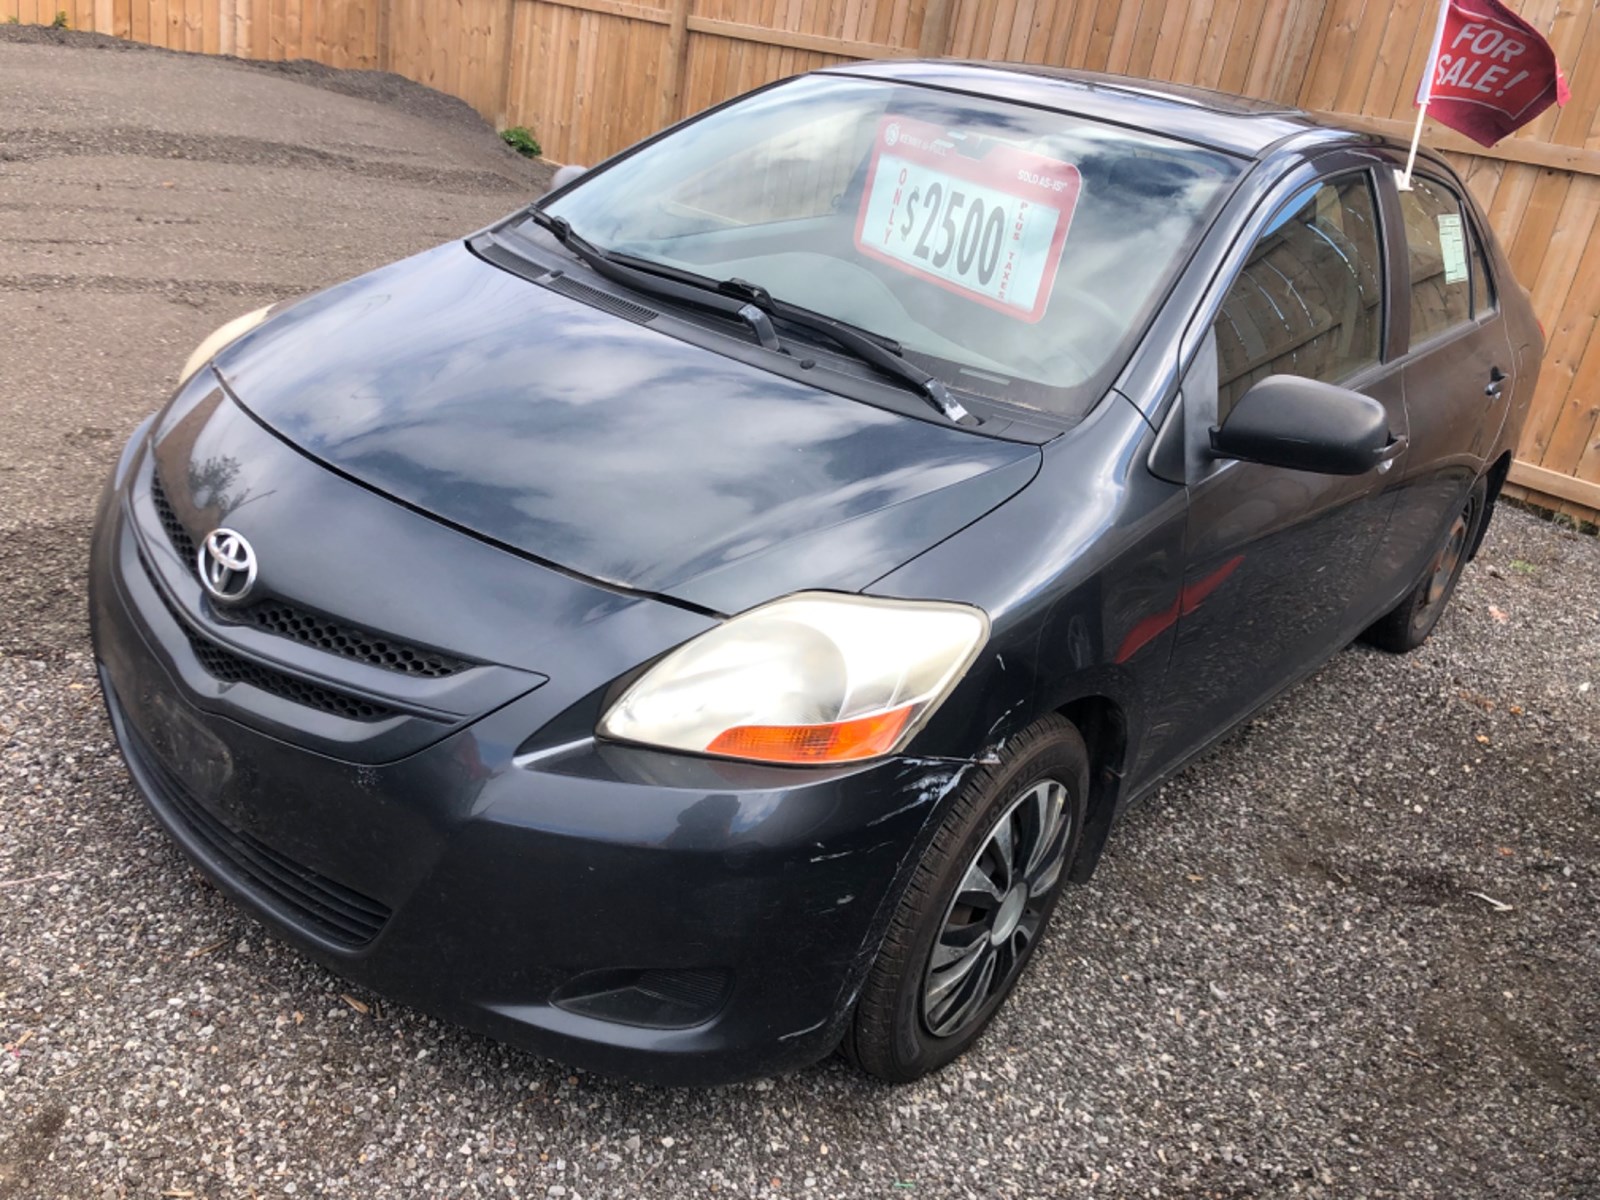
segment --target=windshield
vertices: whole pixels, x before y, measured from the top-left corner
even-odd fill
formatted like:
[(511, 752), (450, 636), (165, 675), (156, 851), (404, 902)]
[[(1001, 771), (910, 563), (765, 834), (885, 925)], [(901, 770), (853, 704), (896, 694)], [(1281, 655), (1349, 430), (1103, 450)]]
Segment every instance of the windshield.
[(606, 170), (588, 176), (545, 208), (596, 246), (721, 279), (739, 278), (777, 297), (884, 336), (955, 388), (1077, 417), (1099, 398), (1241, 167), (1236, 159), (1159, 136), (1079, 117), (918, 87), (824, 75), (804, 77), (754, 95), (679, 129)]

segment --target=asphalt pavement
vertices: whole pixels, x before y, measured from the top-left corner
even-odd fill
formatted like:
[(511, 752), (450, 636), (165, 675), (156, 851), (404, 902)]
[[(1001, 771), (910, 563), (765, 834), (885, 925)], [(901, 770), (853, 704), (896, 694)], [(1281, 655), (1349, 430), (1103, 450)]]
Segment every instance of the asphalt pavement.
[(202, 881), (141, 806), (113, 747), (94, 684), (82, 588), (91, 507), (119, 446), (163, 398), (188, 351), (221, 320), (472, 231), (539, 192), (547, 169), (515, 157), (465, 105), (390, 76), (254, 66), (125, 46), (95, 36), (0, 28), (0, 1200), (190, 1197), (946, 1197), (1600, 1197), (1600, 541), (1503, 509), (1433, 641), (1405, 659), (1351, 647), (1124, 821), (1093, 883), (1068, 894), (1028, 978), (977, 1050), (940, 1075), (903, 1089), (873, 1083), (834, 1060), (789, 1077), (711, 1090), (659, 1091), (576, 1072), (452, 1028), (348, 985), (271, 937)]

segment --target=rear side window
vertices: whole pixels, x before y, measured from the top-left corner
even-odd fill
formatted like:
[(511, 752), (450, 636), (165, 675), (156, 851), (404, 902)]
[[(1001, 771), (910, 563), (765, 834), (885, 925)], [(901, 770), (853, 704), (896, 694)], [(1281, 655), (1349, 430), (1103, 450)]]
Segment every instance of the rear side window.
[(1276, 214), (1227, 295), (1215, 325), (1219, 364), (1219, 419), (1259, 379), (1275, 374), (1289, 374), (1338, 383), (1381, 358), (1383, 283), (1375, 203), (1368, 176), (1363, 172), (1308, 187)]
[[(1469, 321), (1474, 311), (1474, 266), (1488, 283), (1483, 258), (1456, 192), (1435, 180), (1416, 176), (1410, 190), (1399, 193), (1406, 233), (1411, 282), (1411, 346), (1415, 346)], [(1486, 308), (1490, 302), (1485, 292), (1482, 301)]]

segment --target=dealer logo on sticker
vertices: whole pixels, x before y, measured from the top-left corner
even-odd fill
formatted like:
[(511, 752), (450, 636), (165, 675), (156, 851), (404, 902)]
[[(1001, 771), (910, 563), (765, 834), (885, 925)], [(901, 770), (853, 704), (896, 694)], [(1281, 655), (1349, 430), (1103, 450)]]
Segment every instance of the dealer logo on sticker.
[(855, 245), (862, 253), (1020, 320), (1038, 322), (1046, 310), (1082, 182), (1076, 166), (997, 143), (977, 158), (947, 153), (958, 134), (904, 118), (886, 118), (881, 127), (881, 146), (875, 151), (857, 223)]

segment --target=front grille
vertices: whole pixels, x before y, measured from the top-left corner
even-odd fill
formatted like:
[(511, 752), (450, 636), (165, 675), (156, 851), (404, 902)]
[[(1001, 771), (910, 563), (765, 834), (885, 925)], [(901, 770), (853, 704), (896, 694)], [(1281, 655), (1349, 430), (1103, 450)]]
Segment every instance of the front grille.
[[(429, 678), (445, 677), (469, 668), (473, 663), (336, 620), (275, 598), (217, 614), (224, 619), (250, 625), (348, 659), (400, 673)], [(197, 544), (172, 507), (157, 472), (151, 472), (151, 498), (165, 534), (184, 563), (197, 574)]]
[(260, 602), (217, 614), (228, 620), (252, 625), (264, 630), (343, 657), (396, 672), (430, 678), (450, 676), (472, 664), (434, 651), (411, 645), (276, 600)]
[(378, 702), (327, 687), (252, 661), (213, 641), (194, 628), (167, 596), (148, 562), (142, 562), (155, 590), (184, 634), (197, 660), (206, 672), (222, 682), (245, 683), (269, 693), (327, 713), (358, 721), (376, 721), (394, 715), (396, 710)]
[(370, 942), (388, 921), (392, 910), (381, 902), (345, 887), (281, 854), (248, 833), (233, 829), (211, 814), (181, 779), (165, 766), (127, 722), (122, 721), (127, 752), (159, 790), (158, 802), (219, 860), (255, 888), (275, 900), (296, 919), (330, 941), (352, 949)]
[(151, 497), (162, 527), (180, 558), (192, 570), (197, 570), (197, 547), (192, 536), (177, 515), (165, 492), (158, 473), (152, 472), (151, 481)]

